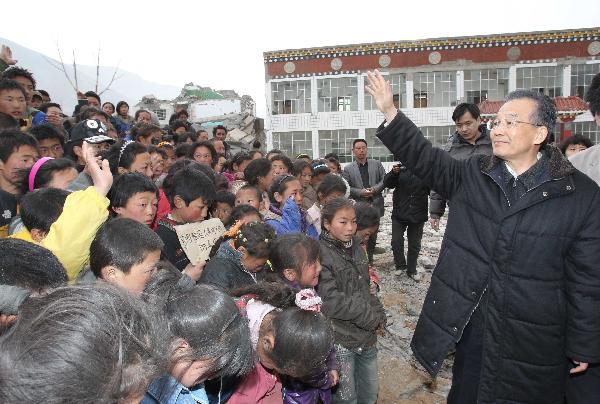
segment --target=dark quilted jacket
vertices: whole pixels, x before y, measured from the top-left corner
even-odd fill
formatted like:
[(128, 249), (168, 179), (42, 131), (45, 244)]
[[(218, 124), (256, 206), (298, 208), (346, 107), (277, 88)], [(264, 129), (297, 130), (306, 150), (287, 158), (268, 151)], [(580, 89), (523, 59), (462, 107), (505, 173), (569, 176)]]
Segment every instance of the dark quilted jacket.
[(411, 345), (418, 360), (433, 376), (438, 372), (449, 349), (460, 340), (463, 331), (483, 295), (487, 293), (487, 306), (483, 342), (482, 365), (478, 399), (480, 403), (562, 403), (569, 358), (592, 363), (600, 363), (600, 194), (598, 186), (586, 176), (573, 168), (555, 147), (547, 147), (545, 151), (548, 162), (545, 179), (510, 206), (500, 185), (501, 159), (489, 156), (476, 156), (463, 161), (454, 160), (444, 150), (433, 148), (411, 121), (400, 112), (387, 127), (381, 126), (377, 135), (387, 147), (425, 183), (452, 201), (452, 208), (439, 257)]

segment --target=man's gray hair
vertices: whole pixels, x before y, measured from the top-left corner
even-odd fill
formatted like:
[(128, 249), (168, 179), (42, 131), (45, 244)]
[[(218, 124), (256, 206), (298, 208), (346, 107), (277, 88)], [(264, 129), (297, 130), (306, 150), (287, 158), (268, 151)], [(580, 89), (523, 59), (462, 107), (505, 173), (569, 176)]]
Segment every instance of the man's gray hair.
[(541, 126), (545, 126), (548, 130), (548, 135), (546, 139), (542, 144), (542, 146), (546, 144), (553, 133), (557, 118), (556, 108), (553, 100), (548, 96), (540, 92), (529, 90), (515, 90), (507, 95), (506, 102), (519, 99), (530, 99), (536, 103), (536, 109), (530, 114), (531, 123)]

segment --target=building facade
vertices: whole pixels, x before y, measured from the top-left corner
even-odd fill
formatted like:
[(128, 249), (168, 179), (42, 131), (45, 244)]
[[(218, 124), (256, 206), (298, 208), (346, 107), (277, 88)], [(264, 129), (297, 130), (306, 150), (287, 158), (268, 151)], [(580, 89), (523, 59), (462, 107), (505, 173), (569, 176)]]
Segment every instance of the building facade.
[[(390, 163), (394, 159), (375, 136), (376, 129), (383, 119), (371, 97), (365, 90), (367, 70), (379, 69), (390, 81), (397, 106), (417, 124), (434, 145), (443, 146), (455, 129), (451, 116), (455, 106), (462, 102), (500, 101), (511, 91), (519, 89), (533, 89), (554, 97), (583, 96), (594, 75), (600, 73), (600, 28), (523, 33), (379, 43), (264, 52), (267, 111), (265, 123), (267, 147), (280, 149), (290, 156), (306, 153), (317, 159), (331, 152), (337, 153), (342, 163), (352, 161), (351, 144), (355, 138), (365, 138), (369, 144), (370, 157)], [(557, 126), (556, 130), (589, 136), (595, 144), (600, 141), (600, 133), (588, 111), (565, 125)]]

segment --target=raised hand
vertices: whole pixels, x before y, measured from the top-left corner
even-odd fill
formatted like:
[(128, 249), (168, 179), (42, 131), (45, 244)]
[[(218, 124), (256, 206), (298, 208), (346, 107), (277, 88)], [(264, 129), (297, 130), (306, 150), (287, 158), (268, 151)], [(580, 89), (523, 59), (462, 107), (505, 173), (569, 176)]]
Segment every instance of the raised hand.
[(206, 261), (202, 261), (195, 265), (190, 264), (189, 263), (183, 271), (186, 274), (195, 282), (197, 282), (200, 278), (205, 267), (206, 263)]
[(86, 164), (86, 169), (92, 179), (95, 188), (101, 195), (106, 196), (112, 186), (113, 180), (113, 176), (111, 172), (108, 160), (102, 160), (96, 157), (96, 150), (93, 145), (88, 144), (87, 142), (83, 141), (82, 146), (83, 158)]
[(7, 65), (14, 65), (17, 63), (17, 59), (13, 59), (12, 51), (10, 47), (3, 45), (1, 46), (0, 55), (0, 60), (4, 61)]
[(379, 71), (375, 69), (374, 73), (370, 71), (367, 73), (368, 83), (366, 86), (366, 90), (373, 98), (379, 110), (385, 115), (386, 121), (391, 122), (397, 114), (397, 110), (393, 102), (393, 94), (391, 89), (390, 82), (386, 81)]

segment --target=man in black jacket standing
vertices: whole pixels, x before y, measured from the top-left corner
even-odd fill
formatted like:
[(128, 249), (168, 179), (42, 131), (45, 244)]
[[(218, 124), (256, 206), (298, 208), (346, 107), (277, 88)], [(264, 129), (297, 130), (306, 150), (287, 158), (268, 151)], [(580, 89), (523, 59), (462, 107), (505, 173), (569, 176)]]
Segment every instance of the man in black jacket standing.
[[(467, 103), (460, 103), (453, 112), (452, 118), (456, 126), (456, 132), (449, 140), (445, 148), (452, 157), (459, 160), (463, 160), (477, 154), (492, 155), (492, 147), (489, 135), (486, 130), (485, 125), (481, 124), (480, 111), (478, 105)], [(446, 200), (439, 195), (434, 189), (430, 194), (430, 203), (429, 207), (430, 219), (430, 224), (435, 231), (439, 230), (439, 222), (445, 211), (446, 207)]]
[(567, 375), (586, 371), (588, 364), (600, 362), (600, 208), (600, 189), (592, 180), (574, 168), (557, 148), (545, 144), (556, 121), (556, 110), (551, 99), (540, 93), (529, 91), (516, 91), (510, 94), (490, 126), (494, 156), (476, 156), (459, 162), (440, 149), (433, 148), (411, 121), (394, 107), (390, 84), (377, 71), (369, 74), (368, 90), (387, 119), (376, 135), (415, 175), (452, 202), (452, 208), (437, 264), (411, 344), (415, 356), (433, 377), (437, 373), (448, 351), (456, 346), (452, 387), (448, 399), (448, 403), (563, 403)]
[[(385, 188), (394, 188), (393, 198), (392, 225), (392, 248), (397, 276), (405, 271), (409, 277), (417, 282), (421, 281), (421, 275), (416, 271), (418, 255), (420, 251), (424, 225), (427, 220), (428, 197), (429, 189), (425, 187), (420, 179), (411, 173), (409, 169), (400, 163), (394, 166), (384, 179)], [(404, 254), (404, 232), (407, 233), (408, 248), (406, 258)]]

